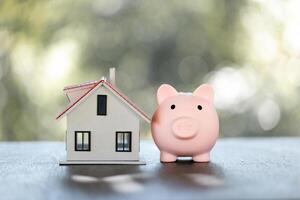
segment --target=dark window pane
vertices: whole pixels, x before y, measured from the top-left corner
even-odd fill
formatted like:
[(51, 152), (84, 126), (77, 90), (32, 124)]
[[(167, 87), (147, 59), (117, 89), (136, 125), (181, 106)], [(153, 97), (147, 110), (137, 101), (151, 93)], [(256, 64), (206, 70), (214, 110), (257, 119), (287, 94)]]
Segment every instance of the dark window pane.
[(116, 151), (121, 152), (130, 152), (131, 150), (131, 132), (117, 132), (116, 135)]
[(89, 145), (87, 144), (83, 144), (83, 150), (89, 150)]
[(76, 150), (82, 150), (83, 146), (82, 148), (83, 135), (82, 132), (75, 132), (76, 136), (75, 135), (76, 141)]
[(90, 151), (90, 132), (88, 131), (75, 131), (75, 151)]
[(83, 150), (89, 150), (89, 141), (90, 141), (89, 137), (89, 133), (88, 132), (84, 132), (86, 133), (82, 133), (84, 134), (83, 143)]
[(78, 143), (80, 144), (77, 144), (77, 150), (83, 150), (82, 144)]
[(124, 133), (124, 151), (130, 151), (130, 142), (131, 138), (130, 137), (130, 133)]
[(123, 134), (121, 133), (117, 133), (117, 151), (122, 151), (123, 149)]
[(98, 95), (97, 98), (97, 115), (106, 115), (107, 113), (107, 96), (105, 95)]

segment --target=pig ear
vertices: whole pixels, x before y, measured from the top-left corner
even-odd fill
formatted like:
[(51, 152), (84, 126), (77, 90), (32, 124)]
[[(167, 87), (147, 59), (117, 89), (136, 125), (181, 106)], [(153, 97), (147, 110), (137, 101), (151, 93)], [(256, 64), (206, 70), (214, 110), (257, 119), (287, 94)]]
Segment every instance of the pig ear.
[(213, 103), (214, 98), (214, 94), (212, 86), (211, 86), (207, 84), (203, 84), (201, 85), (192, 93), (196, 96), (203, 98), (212, 103)]
[(157, 98), (158, 104), (160, 104), (166, 99), (177, 94), (178, 93), (176, 89), (170, 85), (166, 84), (164, 84), (160, 86), (157, 92)]

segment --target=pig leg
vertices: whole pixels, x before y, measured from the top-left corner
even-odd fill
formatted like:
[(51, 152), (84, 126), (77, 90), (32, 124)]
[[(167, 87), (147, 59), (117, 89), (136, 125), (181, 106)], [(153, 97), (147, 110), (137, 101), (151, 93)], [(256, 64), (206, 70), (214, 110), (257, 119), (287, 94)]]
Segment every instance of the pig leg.
[(195, 156), (193, 156), (193, 161), (196, 162), (209, 162), (210, 161), (210, 157), (209, 153), (205, 153), (203, 154), (199, 154)]
[(160, 161), (163, 162), (175, 162), (177, 158), (178, 157), (174, 155), (166, 152), (161, 151), (160, 156)]

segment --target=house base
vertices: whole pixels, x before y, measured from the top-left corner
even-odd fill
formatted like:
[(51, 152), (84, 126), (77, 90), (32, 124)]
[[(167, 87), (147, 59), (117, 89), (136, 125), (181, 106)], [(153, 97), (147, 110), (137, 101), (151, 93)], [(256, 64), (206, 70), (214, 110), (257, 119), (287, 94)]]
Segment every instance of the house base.
[(128, 160), (120, 161), (97, 161), (89, 160), (85, 161), (81, 160), (75, 160), (69, 161), (71, 160), (68, 160), (64, 161), (60, 161), (59, 164), (60, 166), (65, 165), (146, 165), (146, 162), (144, 161), (139, 160), (137, 161), (126, 161)]

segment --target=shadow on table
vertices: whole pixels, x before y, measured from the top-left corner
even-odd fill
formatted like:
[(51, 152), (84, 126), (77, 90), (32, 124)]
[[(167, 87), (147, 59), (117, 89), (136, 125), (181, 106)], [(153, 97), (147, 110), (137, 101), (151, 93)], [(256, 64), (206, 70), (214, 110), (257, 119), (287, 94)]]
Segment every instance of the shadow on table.
[(166, 164), (158, 163), (151, 163), (147, 166), (123, 165), (113, 165), (69, 166), (67, 169), (66, 183), (68, 187), (82, 191), (90, 195), (97, 194), (104, 195), (145, 192), (147, 189), (147, 193), (155, 193), (156, 188), (161, 188), (162, 192), (175, 192), (177, 187), (183, 189), (188, 188), (205, 189), (220, 186), (222, 186), (224, 182), (222, 168), (213, 163), (195, 163), (191, 161), (178, 161), (175, 163), (170, 163)]
[(138, 191), (143, 183), (145, 179), (141, 173), (140, 166), (132, 165), (80, 165), (76, 166), (67, 166), (67, 173), (66, 182), (68, 186), (88, 192), (89, 194), (93, 193), (104, 194), (109, 194), (113, 192), (125, 192)]
[(218, 187), (224, 185), (224, 173), (221, 167), (211, 162), (209, 163), (196, 163), (191, 160), (178, 160), (174, 163), (169, 163), (161, 164), (158, 171), (158, 175), (157, 175), (160, 179), (162, 181), (166, 184), (174, 186), (187, 187), (193, 187), (207, 189), (207, 188)]

